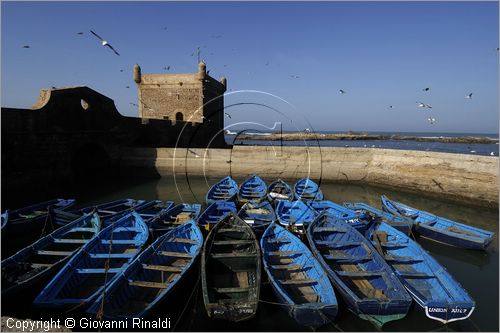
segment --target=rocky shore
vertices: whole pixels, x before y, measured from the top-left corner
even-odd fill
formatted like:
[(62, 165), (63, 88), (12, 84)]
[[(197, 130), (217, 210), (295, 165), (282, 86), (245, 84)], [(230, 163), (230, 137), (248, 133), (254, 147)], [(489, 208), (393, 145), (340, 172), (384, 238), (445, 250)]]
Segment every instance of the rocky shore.
[(494, 138), (484, 137), (465, 136), (463, 137), (450, 137), (446, 136), (432, 137), (411, 136), (401, 135), (382, 135), (362, 133), (353, 133), (355, 132), (327, 134), (308, 132), (297, 132), (293, 133), (273, 133), (269, 135), (256, 135), (246, 134), (238, 135), (237, 140), (262, 140), (277, 141), (281, 140), (285, 141), (320, 140), (399, 140), (407, 140), (423, 142), (461, 143), (476, 144), (496, 144), (499, 140)]

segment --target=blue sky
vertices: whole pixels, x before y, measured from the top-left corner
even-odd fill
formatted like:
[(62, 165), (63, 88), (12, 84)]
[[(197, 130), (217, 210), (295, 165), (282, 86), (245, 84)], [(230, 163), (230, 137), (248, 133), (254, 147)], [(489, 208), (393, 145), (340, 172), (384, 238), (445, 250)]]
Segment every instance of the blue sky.
[[(499, 41), (498, 2), (254, 2), (219, 2), (211, 3), (189, 2), (1, 2), (2, 10), (2, 107), (30, 107), (36, 101), (40, 88), (86, 85), (113, 99), (122, 115), (137, 116), (137, 109), (129, 103), (137, 103), (137, 89), (132, 77), (133, 64), (140, 63), (143, 73), (184, 73), (197, 71), (196, 47), (201, 46), (201, 55), (214, 78), (226, 75), (231, 94), (224, 100), (232, 119), (226, 118), (226, 125), (242, 122), (258, 122), (267, 127), (280, 120), (286, 129), (310, 127), (317, 130), (334, 130), (472, 132), (498, 133), (498, 105)], [(89, 30), (93, 30), (111, 43), (122, 56), (117, 56), (102, 46)], [(291, 121), (269, 108), (250, 104), (228, 107), (236, 103), (266, 104), (286, 115)], [(431, 105), (432, 109), (417, 108), (417, 100)], [(436, 123), (431, 125), (427, 117), (436, 117)], [(463, 98), (472, 92), (473, 99)], [(430, 86), (428, 93), (421, 90)]]

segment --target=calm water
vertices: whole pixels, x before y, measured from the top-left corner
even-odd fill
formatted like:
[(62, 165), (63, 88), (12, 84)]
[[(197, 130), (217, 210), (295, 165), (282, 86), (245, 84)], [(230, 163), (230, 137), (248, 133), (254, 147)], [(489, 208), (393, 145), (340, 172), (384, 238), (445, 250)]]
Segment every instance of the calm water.
[[(403, 319), (385, 324), (384, 331), (420, 331), (443, 330), (470, 331), (498, 331), (498, 314), (499, 310), (498, 289), (498, 270), (499, 266), (498, 245), (498, 235), (486, 253), (452, 248), (425, 240), (419, 240), (420, 244), (440, 262), (462, 285), (476, 301), (476, 308), (469, 320), (456, 322), (444, 326), (436, 321), (428, 319), (420, 308), (414, 305), (407, 316)], [(164, 302), (152, 316), (152, 318), (169, 316), (174, 330), (212, 331), (308, 331), (308, 329), (297, 324), (278, 306), (271, 303), (276, 301), (269, 285), (264, 280), (261, 292), (261, 301), (257, 316), (251, 320), (235, 324), (211, 320), (205, 315), (197, 266), (191, 275), (185, 280), (172, 297)], [(81, 207), (127, 197), (141, 199), (156, 199), (203, 203), (206, 192), (211, 184), (215, 183), (218, 179), (182, 178), (175, 183), (171, 177), (162, 179), (138, 181), (127, 184), (102, 185), (98, 187), (88, 185), (77, 190), (73, 194)], [(419, 195), (410, 195), (373, 187), (322, 183), (321, 187), (327, 199), (338, 203), (347, 202), (365, 202), (376, 207), (380, 207), (379, 198), (381, 194), (386, 194), (391, 198), (428, 211), (462, 222), (467, 223), (493, 231), (498, 234), (498, 211), (485, 211), (478, 208), (468, 207), (427, 199)], [(341, 302), (338, 316), (334, 323), (319, 329), (321, 331), (374, 331), (375, 327), (351, 314)], [(19, 308), (10, 303), (2, 302), (2, 315), (12, 315), (37, 319), (41, 317), (56, 317), (65, 318), (68, 314), (49, 312), (41, 313), (37, 310), (29, 307), (30, 300), (18, 297), (15, 302), (24, 305)], [(85, 316), (82, 312), (77, 316)]]

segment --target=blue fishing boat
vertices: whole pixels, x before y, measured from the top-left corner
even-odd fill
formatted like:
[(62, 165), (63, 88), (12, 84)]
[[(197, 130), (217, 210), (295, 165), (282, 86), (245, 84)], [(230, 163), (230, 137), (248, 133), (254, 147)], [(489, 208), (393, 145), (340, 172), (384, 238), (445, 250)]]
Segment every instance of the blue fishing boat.
[(37, 288), (45, 281), (61, 268), (64, 263), (84, 245), (98, 233), (100, 229), (100, 219), (96, 213), (87, 214), (60, 228), (48, 235), (42, 238), (1, 262), (2, 297), (8, 294), (13, 294), (21, 290)]
[(172, 208), (175, 202), (171, 201), (152, 200), (150, 201), (145, 201), (139, 205), (135, 208), (131, 208), (120, 212), (111, 216), (106, 220), (105, 225), (106, 226), (119, 219), (124, 215), (133, 211), (135, 211), (143, 220), (145, 224), (149, 226), (152, 220), (166, 211)]
[(200, 214), (201, 210), (201, 204), (193, 204), (181, 203), (156, 216), (149, 224), (149, 228), (151, 233), (154, 237), (161, 235), (185, 223), (190, 220), (197, 220)]
[(86, 306), (97, 298), (106, 286), (113, 281), (134, 258), (138, 255), (148, 238), (148, 228), (138, 213), (132, 212), (100, 231), (98, 235), (84, 245), (55, 276), (35, 299), (34, 304), (38, 306), (57, 308), (72, 308), (76, 306)]
[(74, 204), (75, 200), (73, 199), (54, 199), (11, 211), (7, 211), (2, 214), (2, 234), (7, 233), (10, 235), (17, 235), (22, 234), (26, 235), (31, 234), (39, 236), (52, 231), (53, 227), (49, 220), (49, 209), (56, 209), (63, 210), (67, 209)]
[(105, 290), (93, 303), (87, 311), (95, 316), (99, 313), (103, 313), (103, 318), (114, 320), (129, 320), (133, 318), (143, 318), (171, 294), (175, 287), (193, 265), (202, 248), (203, 242), (203, 236), (199, 228), (193, 220), (189, 220), (161, 236), (139, 255)]
[(237, 183), (229, 176), (227, 176), (212, 186), (209, 190), (206, 195), (206, 200), (207, 206), (214, 202), (222, 200), (223, 201), (227, 201), (234, 200), (239, 190)]
[(316, 328), (332, 322), (337, 315), (338, 305), (333, 288), (321, 265), (315, 258), (305, 244), (294, 235), (278, 224), (272, 223), (265, 231), (260, 242), (263, 255), (263, 264), (279, 303), (283, 304), (285, 311), (300, 324), (307, 327)]
[(354, 228), (337, 217), (326, 211), (314, 220), (307, 230), (307, 237), (313, 253), (322, 265), (336, 289), (340, 294), (351, 311), (361, 318), (369, 321), (380, 327), (387, 322), (403, 318), (407, 313), (412, 302), (412, 299), (392, 270), (368, 240)]
[[(87, 206), (87, 207), (76, 210), (71, 211), (71, 213), (81, 215), (85, 213), (94, 212), (94, 211), (98, 213), (104, 226), (107, 222), (107, 221), (114, 217), (121, 216), (128, 213), (133, 209), (137, 209), (141, 207), (141, 205), (147, 204), (146, 200), (124, 199), (117, 200), (105, 203)], [(58, 223), (62, 225), (62, 222)]]
[(319, 201), (312, 201), (308, 203), (319, 214), (326, 211), (342, 220), (346, 223), (348, 223), (361, 233), (364, 234), (372, 220), (370, 214), (357, 212), (328, 200), (323, 200)]
[(294, 192), (296, 200), (323, 200), (324, 197), (319, 185), (309, 178), (306, 177), (299, 180), (294, 186)]
[(430, 255), (406, 235), (385, 223), (381, 222), (376, 224), (368, 231), (367, 236), (375, 247), (394, 271), (418, 305), (424, 309), (427, 317), (441, 322), (445, 324), (454, 321), (467, 319), (473, 312), (475, 305), (474, 301), (457, 281)]
[(353, 210), (359, 213), (364, 213), (369, 214), (373, 217), (378, 218), (382, 218), (383, 222), (388, 224), (394, 228), (407, 235), (411, 234), (413, 223), (407, 219), (401, 217), (384, 211), (376, 208), (364, 203), (342, 203), (347, 208)]
[(244, 204), (238, 213), (238, 216), (248, 224), (251, 225), (255, 232), (259, 234), (262, 234), (269, 224), (276, 220), (276, 215), (274, 210), (270, 203), (266, 200), (259, 203), (252, 202), (248, 202)]
[(463, 224), (420, 210), (416, 209), (395, 201), (389, 200), (384, 194), (381, 198), (382, 204), (382, 208), (389, 213), (409, 219), (413, 224), (413, 228), (418, 235), (425, 238), (452, 246), (468, 249), (481, 250), (485, 250), (492, 241), (494, 237), (494, 233), (478, 228)]
[(235, 322), (250, 319), (256, 315), (259, 300), (261, 279), (261, 256), (258, 241), (251, 227), (233, 213), (229, 213), (209, 232), (203, 248), (201, 263), (202, 292), (206, 311), (208, 316), (215, 319), (222, 319)]
[(237, 214), (236, 203), (229, 201), (216, 201), (209, 205), (202, 213), (199, 217), (197, 221), (198, 225), (204, 230), (208, 231), (216, 225), (222, 218), (230, 213)]
[(287, 228), (292, 232), (304, 235), (309, 224), (314, 220), (317, 215), (316, 211), (312, 208), (304, 201), (296, 200), (298, 201), (278, 201), (276, 208), (276, 214), (278, 222), (283, 226)]
[(256, 202), (260, 202), (266, 199), (267, 195), (267, 188), (266, 184), (258, 175), (253, 175), (248, 178), (240, 185), (238, 195), (238, 202), (241, 204), (251, 201)]
[(294, 193), (291, 187), (284, 181), (280, 179), (278, 179), (274, 181), (268, 186), (268, 194), (267, 194), (269, 202), (273, 204), (278, 200), (284, 200), (293, 201), (294, 199)]

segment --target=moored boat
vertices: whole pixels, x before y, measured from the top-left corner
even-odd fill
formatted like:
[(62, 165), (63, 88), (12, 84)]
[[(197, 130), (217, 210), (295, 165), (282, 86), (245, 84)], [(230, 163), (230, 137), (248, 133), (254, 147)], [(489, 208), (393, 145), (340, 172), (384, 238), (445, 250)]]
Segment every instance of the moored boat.
[(389, 199), (383, 195), (381, 199), (383, 209), (388, 212), (411, 220), (413, 223), (413, 230), (420, 236), (434, 241), (461, 248), (479, 250), (485, 250), (492, 241), (494, 237), (494, 233), (489, 231), (450, 220), (403, 204)]
[(412, 301), (410, 296), (392, 270), (367, 239), (353, 227), (326, 211), (316, 218), (307, 231), (307, 237), (312, 251), (327, 273), (332, 283), (340, 294), (350, 310), (362, 319), (368, 320), (379, 327), (390, 321), (400, 319), (406, 316)]
[(259, 203), (251, 202), (245, 203), (239, 211), (238, 216), (242, 219), (248, 224), (251, 225), (255, 232), (259, 234), (262, 234), (269, 224), (276, 220), (276, 215), (274, 209), (268, 201), (263, 201)]
[(350, 224), (352, 226), (362, 234), (366, 231), (372, 220), (370, 214), (357, 212), (328, 200), (321, 200), (319, 201), (310, 201), (309, 204), (313, 209), (315, 209), (318, 215), (325, 211), (327, 211), (331, 214), (339, 218), (346, 223)]
[(152, 219), (149, 225), (150, 232), (155, 236), (163, 234), (178, 227), (180, 225), (185, 223), (190, 220), (197, 220), (200, 214), (201, 210), (201, 204), (194, 204), (182, 203), (177, 205), (176, 205), (159, 215)]
[(101, 314), (103, 318), (114, 320), (126, 320), (132, 318), (143, 318), (162, 302), (167, 299), (174, 289), (192, 266), (200, 252), (203, 244), (203, 235), (194, 220), (189, 220), (161, 236), (139, 255), (105, 290), (86, 311), (94, 315)]
[(34, 304), (38, 306), (57, 308), (72, 308), (76, 306), (86, 306), (96, 298), (108, 284), (113, 282), (130, 262), (138, 255), (148, 238), (148, 228), (137, 213), (133, 212), (124, 216), (101, 231), (78, 251), (55, 276), (35, 299)]
[(274, 181), (268, 186), (268, 194), (267, 194), (269, 202), (273, 204), (278, 200), (284, 200), (293, 201), (294, 199), (294, 193), (291, 187), (284, 181), (280, 179), (278, 179)]
[(261, 277), (261, 261), (259, 245), (254, 232), (251, 227), (233, 213), (226, 216), (210, 231), (203, 248), (201, 263), (202, 286), (205, 308), (209, 317), (217, 319), (222, 319), (236, 322), (249, 319), (255, 316), (259, 300)]
[(238, 195), (238, 202), (241, 204), (252, 201), (255, 202), (260, 202), (266, 199), (267, 195), (267, 188), (266, 184), (260, 177), (256, 175), (252, 175), (242, 182), (239, 188)]
[(473, 312), (475, 303), (461, 285), (428, 253), (406, 235), (385, 223), (381, 222), (376, 224), (368, 231), (367, 236), (375, 247), (394, 271), (417, 304), (423, 308), (427, 317), (441, 322), (445, 324), (454, 321), (467, 319)]
[(230, 176), (226, 176), (210, 188), (206, 195), (206, 201), (207, 205), (209, 205), (216, 201), (229, 201), (235, 199), (239, 189), (237, 183)]
[(318, 184), (309, 178), (305, 177), (296, 182), (294, 186), (294, 192), (296, 200), (307, 200), (305, 201), (314, 200), (323, 200), (324, 196)]
[(21, 290), (26, 289), (39, 288), (38, 284), (42, 283), (52, 276), (74, 254), (85, 244), (99, 232), (101, 224), (98, 214), (90, 213), (83, 216), (42, 238), (1, 262), (2, 291), (2, 296), (9, 294), (13, 294)]
[(81, 215), (85, 213), (94, 212), (94, 211), (98, 213), (104, 226), (110, 219), (129, 213), (133, 209), (139, 209), (143, 205), (148, 203), (144, 200), (139, 200), (133, 199), (127, 198), (129, 199), (121, 199), (113, 201), (89, 206), (75, 210), (71, 211), (71, 213)]
[(332, 322), (335, 318), (338, 310), (338, 305), (333, 288), (321, 265), (315, 258), (305, 244), (297, 237), (278, 224), (272, 223), (265, 231), (260, 242), (263, 255), (263, 265), (275, 294), (285, 311), (300, 324), (307, 327), (316, 328)]
[(111, 216), (106, 220), (106, 226), (117, 220), (127, 213), (134, 211), (142, 218), (145, 224), (149, 226), (152, 220), (156, 218), (157, 216), (170, 209), (174, 205), (174, 201), (166, 201), (164, 202), (160, 200), (153, 200), (149, 201), (145, 201), (141, 204), (135, 207), (128, 210), (125, 210)]
[(230, 213), (236, 213), (237, 211), (235, 203), (230, 201), (215, 201), (206, 208), (201, 214), (198, 218), (197, 222), (200, 227), (203, 230), (210, 231), (222, 218)]
[(283, 226), (295, 233), (304, 234), (308, 226), (314, 219), (317, 215), (316, 211), (305, 202), (298, 200), (296, 201), (278, 201), (276, 208), (276, 214), (278, 222)]

